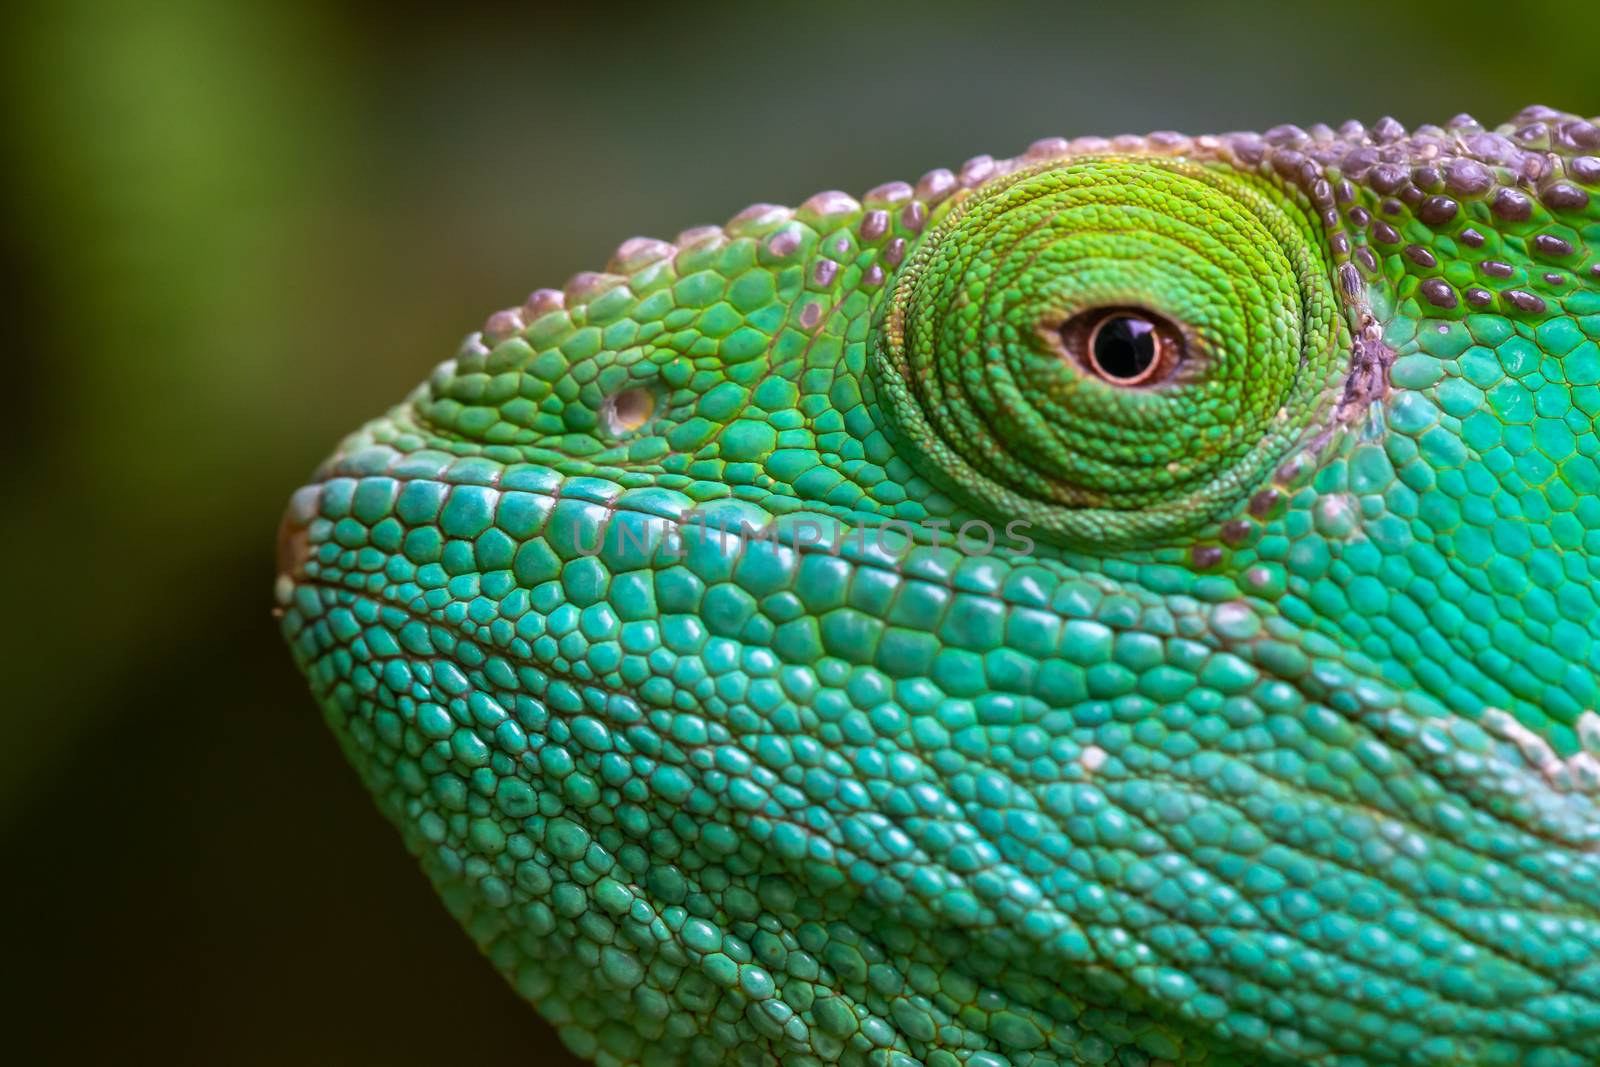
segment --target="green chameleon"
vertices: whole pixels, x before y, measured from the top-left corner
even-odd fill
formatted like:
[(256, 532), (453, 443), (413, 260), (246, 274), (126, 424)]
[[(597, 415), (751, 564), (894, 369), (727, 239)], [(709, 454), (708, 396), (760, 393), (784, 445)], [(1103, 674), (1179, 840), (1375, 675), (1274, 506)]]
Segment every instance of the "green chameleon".
[(1060, 139), (851, 196), (825, 191), (792, 208), (756, 204), (721, 226), (623, 243), (606, 266), (495, 315), (400, 406), (349, 436), (291, 501), (280, 535), (281, 628), (348, 757), (469, 935), (576, 1052), (601, 1064), (1522, 1064), (1600, 1064), (1600, 239), (1600, 122), (1536, 106), (1491, 130), (1464, 116), (1408, 132), (1393, 120), (1247, 134)]

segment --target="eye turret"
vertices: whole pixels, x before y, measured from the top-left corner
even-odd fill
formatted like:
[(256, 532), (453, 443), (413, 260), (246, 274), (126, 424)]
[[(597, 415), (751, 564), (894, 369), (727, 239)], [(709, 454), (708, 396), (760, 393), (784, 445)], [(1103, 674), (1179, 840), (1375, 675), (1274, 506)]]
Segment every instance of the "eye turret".
[(874, 341), (872, 365), (883, 415), (910, 461), (972, 507), (1030, 524), (1065, 542), (1149, 541), (1205, 522), (1242, 501), (1328, 407), (1350, 346), (1316, 218), (1269, 185), (1221, 168), (1172, 159), (1102, 156), (1050, 161), (996, 180), (957, 205), (930, 231), (901, 274)]

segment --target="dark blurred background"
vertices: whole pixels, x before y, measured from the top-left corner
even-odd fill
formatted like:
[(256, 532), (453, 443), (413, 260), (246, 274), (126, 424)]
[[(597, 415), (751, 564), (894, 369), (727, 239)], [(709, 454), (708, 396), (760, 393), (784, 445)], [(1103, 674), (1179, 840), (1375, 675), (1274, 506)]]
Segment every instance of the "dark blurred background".
[(398, 398), (490, 311), (604, 261), (620, 239), (723, 220), (754, 199), (793, 203), (824, 187), (859, 191), (985, 152), (1010, 155), (1041, 135), (1250, 128), (1393, 115), (1410, 126), (1466, 110), (1495, 123), (1531, 101), (1600, 114), (1600, 4), (1381, 6), (1345, 0), (1292, 13), (1267, 5), (1101, 3), (1088, 8), (769, 6), (744, 12), (636, 15), (615, 7), (467, 12), (340, 4), (66, 1), (4, 15), (4, 130), (11, 179), (2, 247), (12, 261), (0, 520), (6, 737), (0, 747), (0, 799), (10, 974), (5, 1042), (26, 1062), (327, 1063), (562, 1062), (550, 1033), (475, 955), (346, 769), (279, 641), (269, 612), (275, 523), (285, 497), (342, 433)]

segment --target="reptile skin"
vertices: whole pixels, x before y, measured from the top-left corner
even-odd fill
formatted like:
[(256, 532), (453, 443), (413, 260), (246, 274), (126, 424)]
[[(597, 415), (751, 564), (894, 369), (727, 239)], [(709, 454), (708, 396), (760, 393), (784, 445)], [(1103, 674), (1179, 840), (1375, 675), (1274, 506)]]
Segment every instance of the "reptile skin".
[[(793, 209), (762, 204), (670, 242), (628, 240), (606, 266), (495, 315), (402, 404), (349, 436), (292, 500), (282, 528), (277, 596), (284, 634), (348, 757), (469, 935), (576, 1052), (601, 1064), (1521, 1064), (1543, 1067), (1600, 1063), (1600, 131), (1593, 121), (1535, 106), (1491, 130), (1464, 116), (1407, 133), (1394, 121), (1249, 134), (1062, 139), (852, 196), (822, 192)], [(1099, 362), (1108, 307), (1159, 333), (1157, 377), (1109, 376)]]

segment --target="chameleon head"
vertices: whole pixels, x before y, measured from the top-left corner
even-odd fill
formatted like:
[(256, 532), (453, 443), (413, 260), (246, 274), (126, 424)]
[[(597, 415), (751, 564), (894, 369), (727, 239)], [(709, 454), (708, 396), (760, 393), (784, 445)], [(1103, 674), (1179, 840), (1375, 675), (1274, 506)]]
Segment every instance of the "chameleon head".
[(469, 934), (575, 1050), (603, 1062), (1586, 1064), (1600, 1058), (1600, 465), (1600, 130), (1579, 118), (1535, 107), (1505, 126), (1280, 128), (1263, 135), (1057, 140), (853, 197), (822, 193), (793, 210), (761, 205), (672, 242), (628, 241), (607, 267), (496, 315), (403, 404), (350, 436), (293, 500), (283, 526), (278, 596), (286, 637), (350, 758)]

